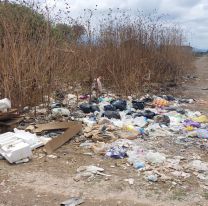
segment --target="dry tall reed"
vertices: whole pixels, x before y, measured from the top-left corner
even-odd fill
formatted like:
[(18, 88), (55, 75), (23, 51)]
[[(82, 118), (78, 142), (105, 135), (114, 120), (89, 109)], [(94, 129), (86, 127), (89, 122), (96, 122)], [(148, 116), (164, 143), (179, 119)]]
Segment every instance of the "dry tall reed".
[[(132, 15), (131, 11), (123, 12), (118, 9), (115, 13), (111, 10), (104, 15), (100, 15), (100, 19), (95, 21), (93, 16), (95, 11), (89, 10), (87, 15), (75, 21), (68, 17), (69, 21), (64, 20), (65, 23), (71, 25), (82, 25), (83, 32), (75, 38), (68, 38), (68, 36), (59, 35), (58, 26), (56, 17), (56, 23), (52, 21), (49, 8), (46, 8), (46, 14), (41, 14), (38, 4), (26, 5), (22, 2), (17, 4), (13, 3), (0, 3), (0, 92), (3, 97), (7, 97), (11, 99), (14, 106), (21, 107), (28, 105), (35, 105), (44, 101), (44, 96), (49, 95), (54, 91), (63, 87), (67, 83), (75, 88), (81, 85), (84, 92), (89, 92), (91, 83), (95, 77), (102, 76), (104, 81), (105, 86), (114, 91), (124, 95), (137, 94), (147, 88), (151, 89), (151, 85), (155, 83), (160, 84), (164, 84), (169, 81), (176, 82), (180, 81), (181, 76), (191, 68), (192, 57), (192, 53), (188, 47), (184, 47), (184, 39), (183, 32), (175, 26), (165, 26), (159, 16), (154, 14), (146, 16), (138, 12)], [(79, 29), (67, 31), (73, 36), (80, 32), (79, 27), (75, 27)]]

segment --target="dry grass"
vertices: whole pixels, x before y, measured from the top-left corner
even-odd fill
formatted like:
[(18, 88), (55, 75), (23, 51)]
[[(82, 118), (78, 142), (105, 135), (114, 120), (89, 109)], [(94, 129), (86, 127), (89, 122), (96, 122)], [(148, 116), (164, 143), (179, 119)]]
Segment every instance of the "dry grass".
[[(11, 4), (6, 4), (0, 3), (0, 82), (0, 92), (3, 97), (7, 97), (11, 99), (14, 105), (21, 108), (26, 105), (34, 105), (44, 101), (44, 95), (48, 95), (57, 89), (63, 88), (63, 85), (69, 85), (75, 88), (79, 85), (83, 86), (83, 91), (90, 91), (90, 85), (95, 77), (102, 76), (104, 80), (104, 84), (110, 89), (124, 95), (137, 94), (143, 91), (146, 87), (151, 88), (152, 83), (158, 83), (163, 84), (169, 81), (175, 82), (180, 81), (180, 77), (191, 68), (192, 56), (190, 51), (183, 47), (184, 41), (183, 32), (175, 26), (166, 26), (157, 15), (153, 14), (149, 16), (145, 16), (139, 12), (132, 17), (130, 13), (117, 10), (115, 13), (111, 10), (96, 22), (96, 27), (93, 19), (94, 11), (88, 10), (88, 14), (84, 18), (80, 18), (78, 23), (83, 25), (85, 29), (85, 33), (81, 39), (76, 38), (68, 39), (56, 34), (56, 26), (51, 22), (50, 15), (50, 9), (47, 8), (44, 17), (38, 14), (40, 11), (37, 4), (30, 5), (31, 9), (25, 10), (21, 3), (18, 7)], [(69, 20), (68, 24), (74, 24), (75, 21)]]

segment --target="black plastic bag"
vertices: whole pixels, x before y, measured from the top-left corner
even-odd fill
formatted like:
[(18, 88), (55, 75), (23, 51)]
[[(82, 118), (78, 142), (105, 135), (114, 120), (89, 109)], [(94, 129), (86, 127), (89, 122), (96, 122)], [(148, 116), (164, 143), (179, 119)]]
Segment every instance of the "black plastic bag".
[(100, 108), (96, 105), (91, 105), (91, 112), (93, 112), (94, 114), (95, 111), (100, 112)]
[(170, 125), (170, 118), (166, 115), (158, 115), (154, 117), (155, 122), (160, 124), (161, 126), (162, 124), (168, 126)]
[(109, 119), (113, 119), (111, 118), (117, 119), (121, 119), (121, 117), (119, 113), (120, 112), (114, 111), (105, 111), (102, 115), (102, 117), (107, 117)]
[(117, 109), (121, 111), (126, 110), (127, 106), (127, 102), (124, 100), (115, 100), (110, 103)]
[(149, 119), (153, 119), (156, 114), (153, 112), (149, 110), (145, 110), (142, 114), (143, 114), (143, 116)]
[(104, 107), (104, 111), (116, 111), (116, 108), (112, 105), (105, 105)]
[(132, 101), (132, 105), (134, 109), (139, 110), (137, 109), (142, 110), (143, 110), (145, 105), (144, 106), (144, 102), (138, 101)]
[(139, 112), (135, 114), (134, 117), (134, 118), (144, 116), (142, 112)]
[(81, 110), (85, 113), (90, 113), (91, 111), (91, 105), (88, 103), (84, 103), (80, 105), (80, 110)]

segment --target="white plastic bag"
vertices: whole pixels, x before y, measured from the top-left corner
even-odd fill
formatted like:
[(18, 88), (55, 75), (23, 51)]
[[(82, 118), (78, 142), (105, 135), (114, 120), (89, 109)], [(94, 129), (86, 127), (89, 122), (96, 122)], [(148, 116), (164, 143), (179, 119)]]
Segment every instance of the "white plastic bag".
[(0, 112), (7, 112), (8, 109), (11, 109), (11, 101), (7, 98), (0, 100)]
[(164, 156), (165, 155), (158, 152), (155, 153), (151, 151), (149, 151), (146, 155), (146, 160), (151, 163), (155, 164), (159, 164), (163, 163), (166, 159), (166, 157)]

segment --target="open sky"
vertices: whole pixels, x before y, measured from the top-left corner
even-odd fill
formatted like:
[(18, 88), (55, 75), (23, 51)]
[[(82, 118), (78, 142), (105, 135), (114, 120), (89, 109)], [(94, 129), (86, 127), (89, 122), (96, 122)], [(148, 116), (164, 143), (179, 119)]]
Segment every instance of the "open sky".
[(142, 10), (146, 13), (152, 12), (155, 8), (160, 14), (168, 14), (168, 20), (172, 22), (180, 25), (184, 29), (187, 36), (188, 42), (190, 42), (192, 46), (201, 49), (208, 49), (208, 0), (58, 0), (43, 0), (50, 6), (54, 5), (54, 2), (56, 1), (56, 6), (61, 10), (65, 8), (66, 1), (69, 4), (72, 17), (75, 17), (81, 14), (83, 10), (88, 8), (93, 9), (98, 4), (98, 9), (105, 10), (109, 8), (131, 9), (135, 10), (136, 9)]

